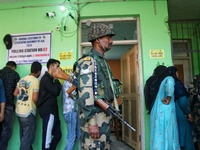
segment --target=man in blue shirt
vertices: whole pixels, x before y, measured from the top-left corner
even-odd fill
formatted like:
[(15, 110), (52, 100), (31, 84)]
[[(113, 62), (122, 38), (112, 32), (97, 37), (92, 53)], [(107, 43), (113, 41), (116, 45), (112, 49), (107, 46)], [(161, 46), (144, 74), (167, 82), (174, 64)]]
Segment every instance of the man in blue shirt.
[(6, 100), (5, 95), (5, 91), (3, 83), (3, 82), (0, 78), (0, 134), (2, 130), (2, 122), (4, 119), (5, 105)]

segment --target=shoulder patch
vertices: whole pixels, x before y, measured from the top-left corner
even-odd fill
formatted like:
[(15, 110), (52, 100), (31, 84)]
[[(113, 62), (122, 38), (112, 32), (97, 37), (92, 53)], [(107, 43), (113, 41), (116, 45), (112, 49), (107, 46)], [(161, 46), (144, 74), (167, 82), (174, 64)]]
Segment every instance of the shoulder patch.
[(82, 59), (85, 61), (90, 61), (91, 59), (91, 57), (86, 57)]

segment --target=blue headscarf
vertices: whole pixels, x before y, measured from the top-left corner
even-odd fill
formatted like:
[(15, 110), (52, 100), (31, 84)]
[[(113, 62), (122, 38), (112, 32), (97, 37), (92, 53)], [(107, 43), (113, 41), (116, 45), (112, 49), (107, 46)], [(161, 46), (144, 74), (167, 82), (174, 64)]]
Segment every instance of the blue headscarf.
[(183, 84), (178, 78), (176, 74), (176, 72), (179, 70), (174, 66), (170, 66), (169, 68), (168, 66), (168, 70), (170, 74), (170, 76), (172, 76), (174, 78), (175, 82), (175, 87), (174, 85), (175, 89), (175, 94), (174, 92), (175, 96), (175, 99), (179, 99), (177, 98), (185, 96), (188, 97), (189, 95), (189, 93), (188, 93), (186, 88), (185, 88)]

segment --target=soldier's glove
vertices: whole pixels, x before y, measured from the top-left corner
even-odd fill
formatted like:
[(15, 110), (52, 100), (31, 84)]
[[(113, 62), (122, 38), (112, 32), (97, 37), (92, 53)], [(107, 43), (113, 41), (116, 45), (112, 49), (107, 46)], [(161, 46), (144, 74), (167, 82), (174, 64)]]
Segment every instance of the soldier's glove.
[(99, 128), (96, 124), (95, 126), (89, 126), (88, 128), (90, 136), (95, 139), (98, 139), (100, 135), (99, 134)]

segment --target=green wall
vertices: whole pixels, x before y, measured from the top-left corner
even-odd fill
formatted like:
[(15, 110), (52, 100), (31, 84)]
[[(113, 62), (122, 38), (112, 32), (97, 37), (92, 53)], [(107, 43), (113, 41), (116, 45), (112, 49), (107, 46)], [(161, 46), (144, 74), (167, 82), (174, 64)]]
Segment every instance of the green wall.
[[(74, 21), (70, 18), (64, 17), (68, 14), (68, 10), (64, 12), (61, 12), (59, 6), (46, 6), (49, 5), (55, 4), (55, 0), (49, 1), (45, 1), (39, 2), (39, 0), (26, 0), (28, 1), (18, 2), (4, 3), (0, 5), (0, 36), (1, 42), (0, 47), (1, 53), (0, 58), (1, 62), (0, 64), (0, 68), (4, 67), (7, 61), (7, 51), (5, 46), (3, 42), (3, 37), (7, 34), (30, 33), (37, 32), (41, 32), (52, 31), (52, 58), (58, 59), (59, 52), (66, 52), (73, 51), (73, 59), (66, 61), (61, 61), (61, 66), (72, 66), (77, 57), (77, 27)], [(58, 147), (58, 149), (64, 149), (67, 130), (66, 132), (66, 124), (63, 117), (62, 112), (62, 100), (60, 95), (58, 99), (60, 117), (61, 123), (62, 133), (63, 135)], [(9, 144), (8, 150), (19, 149), (19, 131), (18, 120), (16, 116), (15, 121), (13, 134)], [(38, 150), (41, 149), (42, 139), (41, 141), (42, 133), (42, 124), (40, 116), (37, 113), (37, 127), (36, 136), (33, 148)], [(18, 65), (16, 70), (20, 75), (22, 77), (28, 74), (30, 69), (30, 65)], [(61, 32), (57, 31), (56, 28), (57, 26), (61, 27), (63, 16), (67, 21), (67, 31), (61, 34)], [(46, 12), (53, 12), (54, 10), (56, 13), (56, 18), (50, 18), (46, 17)], [(68, 9), (73, 15), (74, 13), (74, 5), (69, 5)], [(30, 8), (22, 8), (22, 6), (30, 6)], [(60, 1), (56, 1), (57, 5)], [(31, 7), (33, 6), (40, 6), (38, 7)], [(45, 66), (47, 65), (43, 64)]]
[[(167, 24), (165, 23), (168, 17), (166, 0), (156, 1), (156, 5), (154, 5), (153, 1), (140, 1), (132, 0), (117, 2), (93, 2), (89, 2), (85, 0), (78, 0), (79, 5), (65, 3), (68, 9), (75, 17), (77, 20), (77, 12), (80, 12), (80, 20), (84, 19), (99, 18), (119, 18), (139, 16), (140, 22), (141, 37), (140, 41), (141, 49), (141, 71), (143, 84), (151, 74), (158, 63), (162, 64), (163, 63), (168, 66), (172, 64), (171, 55), (170, 39)], [(0, 7), (0, 19), (1, 23), (0, 40), (8, 33), (12, 34), (21, 33), (52, 31), (52, 57), (58, 59), (59, 52), (64, 52), (73, 51), (73, 59), (68, 61), (61, 61), (61, 66), (71, 66), (77, 58), (78, 36), (78, 31), (75, 22), (69, 17), (67, 19), (67, 24), (68, 30), (63, 34), (55, 29), (58, 26), (62, 26), (62, 18), (66, 16), (68, 12), (61, 12), (58, 6), (47, 6), (47, 4), (55, 4), (54, 0), (44, 0), (40, 2), (39, 0), (31, 0), (24, 2), (16, 2), (1, 4)], [(15, 119), (14, 132), (9, 144), (9, 149), (17, 149), (19, 146), (19, 128), (17, 118)], [(144, 122), (142, 122), (145, 128), (143, 130), (142, 136), (144, 136), (146, 150), (149, 150), (149, 117), (147, 114), (144, 106), (144, 117)], [(58, 100), (60, 111), (60, 118), (62, 122), (61, 126), (63, 135), (60, 143), (58, 149), (63, 149), (65, 145), (66, 127), (63, 116), (62, 117), (61, 95)], [(37, 115), (37, 131), (34, 146), (35, 149), (40, 149), (41, 145), (41, 136), (42, 132), (41, 127), (41, 118)], [(165, 58), (150, 59), (149, 50), (156, 50), (159, 49), (164, 49)], [(0, 45), (1, 52), (0, 59), (1, 59), (0, 68), (4, 67), (6, 62), (7, 51), (3, 42)], [(19, 65), (17, 69), (21, 77), (29, 73), (30, 65)], [(46, 12), (51, 12), (56, 11), (56, 18), (50, 18), (46, 17)], [(29, 8), (22, 8), (22, 6), (33, 6)], [(37, 5), (41, 5), (44, 7), (32, 7)], [(62, 1), (56, 1), (57, 4), (64, 2)], [(141, 87), (141, 92), (143, 91), (143, 87)], [(79, 10), (75, 9), (79, 8)], [(144, 143), (142, 143), (143, 147)]]
[(199, 50), (200, 48), (200, 39), (199, 35), (200, 31), (199, 32), (200, 28), (199, 21), (191, 20), (186, 21), (182, 20), (178, 21), (173, 21), (169, 22), (170, 24), (171, 31), (171, 35), (173, 40), (188, 40), (190, 45), (190, 49), (188, 50), (194, 50), (197, 52), (192, 52), (190, 53), (191, 61), (192, 71), (193, 75), (196, 75), (200, 73), (200, 53), (196, 50)]

